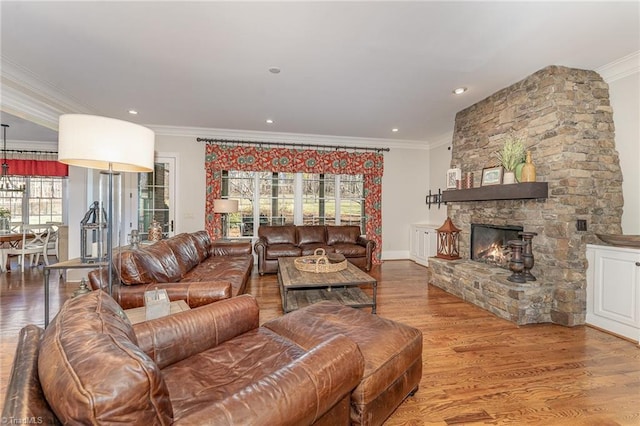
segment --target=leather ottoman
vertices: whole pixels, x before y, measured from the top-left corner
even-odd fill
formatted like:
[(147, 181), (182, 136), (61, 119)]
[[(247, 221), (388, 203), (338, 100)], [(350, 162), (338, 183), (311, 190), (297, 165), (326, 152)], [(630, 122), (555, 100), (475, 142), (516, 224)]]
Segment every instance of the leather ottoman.
[(337, 334), (344, 334), (358, 344), (365, 362), (363, 378), (351, 394), (351, 423), (359, 425), (381, 425), (402, 402), (405, 398), (417, 391), (422, 374), (422, 333), (418, 329), (331, 301), (322, 301), (265, 323), (265, 327), (293, 341), (305, 349), (311, 348), (319, 342)]

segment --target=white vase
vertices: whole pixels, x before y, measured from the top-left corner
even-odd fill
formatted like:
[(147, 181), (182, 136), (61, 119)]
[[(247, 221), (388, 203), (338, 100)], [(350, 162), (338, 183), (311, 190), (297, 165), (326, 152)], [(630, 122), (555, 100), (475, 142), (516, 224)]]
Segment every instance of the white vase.
[(503, 180), (503, 184), (514, 184), (515, 182), (515, 173), (512, 171), (508, 171), (504, 173)]

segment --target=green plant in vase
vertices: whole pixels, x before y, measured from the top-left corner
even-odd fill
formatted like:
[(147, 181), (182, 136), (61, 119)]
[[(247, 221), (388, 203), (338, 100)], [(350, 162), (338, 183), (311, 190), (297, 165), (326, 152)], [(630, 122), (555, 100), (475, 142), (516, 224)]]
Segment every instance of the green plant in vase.
[(11, 214), (9, 209), (0, 207), (0, 231), (9, 231), (10, 226)]
[(515, 183), (515, 169), (522, 163), (524, 163), (525, 157), (525, 148), (522, 139), (513, 134), (509, 134), (505, 140), (502, 149), (495, 153), (505, 171), (503, 183), (507, 184), (511, 183)]

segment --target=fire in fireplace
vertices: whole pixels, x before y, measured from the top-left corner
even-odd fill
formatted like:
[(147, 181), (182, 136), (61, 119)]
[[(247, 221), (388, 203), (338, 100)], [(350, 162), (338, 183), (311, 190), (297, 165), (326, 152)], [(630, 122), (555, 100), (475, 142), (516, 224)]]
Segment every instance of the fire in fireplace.
[(523, 227), (510, 225), (504, 226), (485, 224), (475, 224), (471, 223), (471, 244), (470, 251), (471, 259), (476, 261), (495, 265), (508, 269), (509, 255), (508, 240), (521, 239), (517, 232), (523, 231)]

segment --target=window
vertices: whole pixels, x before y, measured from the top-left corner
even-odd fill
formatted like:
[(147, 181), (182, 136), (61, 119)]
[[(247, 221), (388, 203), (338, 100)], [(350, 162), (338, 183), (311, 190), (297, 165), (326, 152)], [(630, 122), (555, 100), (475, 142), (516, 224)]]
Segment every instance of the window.
[(363, 175), (345, 175), (298, 173), (224, 171), (222, 179), (222, 198), (238, 199), (240, 212), (229, 215), (229, 229), (227, 234), (231, 237), (250, 237), (256, 235), (254, 223), (278, 225), (289, 224), (322, 225), (335, 225), (346, 224), (359, 225), (364, 231), (364, 190)]
[(63, 195), (66, 184), (65, 178), (59, 177), (35, 177), (11, 176), (12, 182), (17, 185), (25, 185), (25, 193), (4, 192), (0, 191), (0, 207), (9, 209), (11, 213), (11, 221), (32, 224), (44, 224), (48, 222), (63, 222)]
[(153, 172), (143, 173), (139, 173), (138, 178), (138, 228), (143, 239), (147, 238), (148, 230), (151, 224), (154, 220), (159, 222), (162, 228), (164, 237), (171, 236), (173, 231), (173, 217), (171, 207), (171, 171), (174, 167), (172, 162), (168, 160), (163, 162), (161, 159), (156, 159)]
[(294, 224), (294, 212), (295, 178), (296, 174), (292, 173), (261, 173), (259, 177), (259, 215), (261, 224), (282, 225), (286, 223), (290, 224)]

